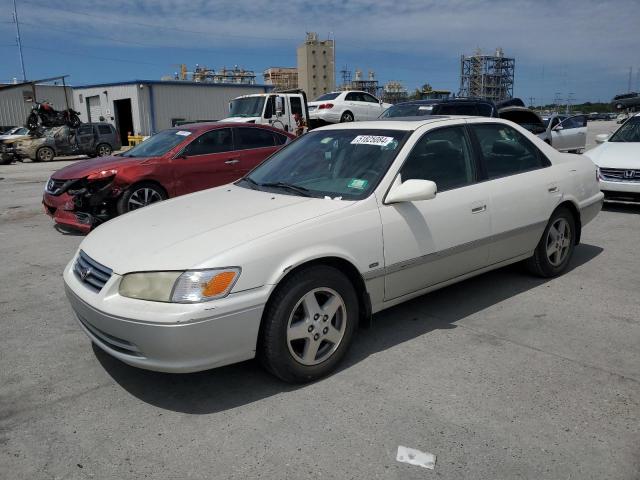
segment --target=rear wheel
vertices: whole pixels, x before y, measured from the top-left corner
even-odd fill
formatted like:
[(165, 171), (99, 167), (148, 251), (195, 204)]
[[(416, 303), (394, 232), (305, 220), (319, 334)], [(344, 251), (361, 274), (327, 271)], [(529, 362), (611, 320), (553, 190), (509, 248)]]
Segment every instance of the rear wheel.
[(167, 195), (162, 188), (155, 184), (150, 182), (143, 182), (128, 188), (122, 195), (118, 201), (116, 206), (118, 214), (123, 214), (166, 199)]
[(36, 161), (40, 161), (45, 162), (51, 161), (55, 157), (55, 153), (53, 149), (49, 147), (42, 147), (37, 150), (36, 155)]
[(354, 121), (354, 117), (352, 113), (349, 111), (347, 111), (343, 113), (340, 120), (341, 123), (348, 122), (352, 122)]
[(358, 302), (356, 292), (348, 278), (335, 268), (323, 265), (317, 265), (299, 271), (284, 280), (275, 291), (265, 311), (259, 343), (259, 356), (264, 366), (271, 372), (283, 380), (289, 382), (303, 382), (315, 380), (332, 372), (347, 352), (355, 331), (358, 319)]
[(562, 207), (555, 211), (548, 223), (535, 251), (533, 256), (527, 260), (526, 264), (530, 271), (535, 274), (544, 277), (555, 277), (565, 272), (572, 256), (575, 247), (576, 231), (575, 219), (572, 213), (566, 208)]
[(112, 149), (110, 145), (105, 143), (102, 143), (97, 146), (96, 151), (97, 156), (101, 157), (111, 155), (112, 151)]

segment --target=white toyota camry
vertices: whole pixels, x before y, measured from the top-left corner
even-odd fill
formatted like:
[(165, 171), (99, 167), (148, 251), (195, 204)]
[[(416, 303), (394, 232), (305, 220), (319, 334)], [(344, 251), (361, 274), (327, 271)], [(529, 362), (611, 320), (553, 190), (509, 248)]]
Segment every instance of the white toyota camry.
[(282, 149), (236, 183), (161, 202), (114, 219), (90, 233), (64, 271), (67, 295), (83, 329), (96, 345), (126, 363), (151, 370), (181, 372), (204, 370), (258, 356), (271, 372), (289, 382), (308, 381), (330, 373), (347, 352), (359, 322), (384, 309), (438, 288), (519, 261), (525, 261), (534, 273), (550, 278), (566, 270), (583, 228), (601, 209), (603, 195), (598, 188), (595, 165), (579, 156), (560, 153), (525, 130), (507, 121), (491, 118), (435, 117), (413, 121), (382, 121), (336, 125), (314, 130)]

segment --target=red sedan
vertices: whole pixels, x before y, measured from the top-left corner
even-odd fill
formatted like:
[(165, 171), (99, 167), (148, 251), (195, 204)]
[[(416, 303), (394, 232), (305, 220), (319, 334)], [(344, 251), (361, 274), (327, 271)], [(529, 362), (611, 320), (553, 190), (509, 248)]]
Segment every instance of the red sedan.
[(133, 148), (119, 155), (77, 162), (54, 173), (47, 183), (43, 199), (45, 210), (58, 224), (87, 233), (93, 227), (113, 217), (155, 202), (232, 182), (239, 178), (295, 137), (278, 129), (262, 125), (231, 123), (202, 123), (182, 126), (160, 132)]

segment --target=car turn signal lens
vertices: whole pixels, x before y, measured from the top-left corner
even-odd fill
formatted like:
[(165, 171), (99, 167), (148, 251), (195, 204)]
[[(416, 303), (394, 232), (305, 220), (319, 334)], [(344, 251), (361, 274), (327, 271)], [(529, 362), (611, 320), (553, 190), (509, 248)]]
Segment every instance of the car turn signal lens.
[(238, 278), (240, 273), (240, 268), (236, 267), (230, 268), (206, 270), (187, 271), (183, 273), (176, 282), (173, 291), (172, 298), (172, 302), (183, 303), (193, 303), (202, 302), (224, 297), (228, 295)]
[(234, 280), (236, 276), (236, 272), (230, 271), (224, 271), (226, 272), (219, 273), (206, 283), (205, 282), (204, 287), (202, 290), (202, 296), (209, 297), (216, 296), (226, 291), (229, 286)]

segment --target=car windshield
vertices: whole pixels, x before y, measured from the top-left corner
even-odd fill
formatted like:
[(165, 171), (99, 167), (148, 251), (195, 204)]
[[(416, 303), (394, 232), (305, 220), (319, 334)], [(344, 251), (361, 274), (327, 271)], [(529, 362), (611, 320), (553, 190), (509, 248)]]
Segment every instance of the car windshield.
[(640, 142), (640, 116), (636, 116), (626, 121), (610, 138), (608, 142)]
[(373, 129), (343, 129), (341, 130), (320, 130), (310, 132), (276, 153), (236, 184), (243, 187), (303, 196), (339, 198), (349, 200), (357, 200), (367, 197), (378, 184), (397, 155), (404, 141), (411, 132), (406, 131)]
[(389, 108), (382, 113), (379, 118), (408, 117), (429, 115), (433, 112), (434, 104), (398, 104)]
[(230, 115), (232, 117), (261, 117), (262, 115), (265, 101), (265, 97), (261, 96), (257, 96), (255, 97), (245, 97), (236, 99), (231, 102)]
[(320, 101), (333, 100), (337, 98), (340, 94), (340, 92), (333, 92), (331, 93), (327, 93), (322, 95), (318, 97), (314, 100), (312, 101)]
[(161, 132), (145, 140), (141, 143), (120, 155), (122, 157), (151, 157), (163, 155), (183, 141), (188, 137), (194, 133), (188, 130), (168, 129)]

